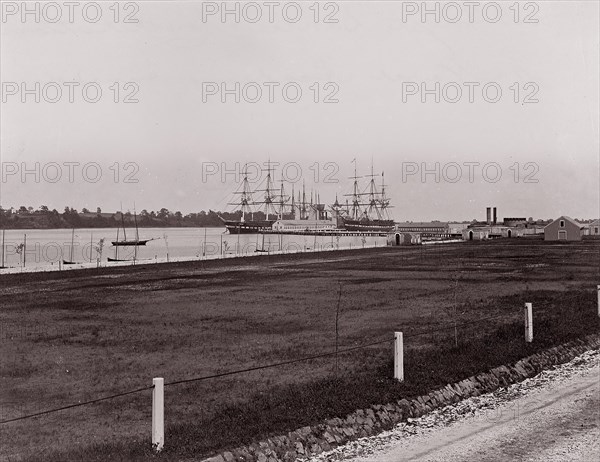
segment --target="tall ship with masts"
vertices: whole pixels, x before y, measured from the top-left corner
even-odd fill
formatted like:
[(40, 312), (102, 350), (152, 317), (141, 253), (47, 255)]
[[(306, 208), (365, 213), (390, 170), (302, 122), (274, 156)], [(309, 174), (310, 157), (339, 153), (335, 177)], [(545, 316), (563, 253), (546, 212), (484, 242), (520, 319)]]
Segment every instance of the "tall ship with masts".
[(321, 202), (318, 194), (310, 193), (310, 203), (307, 199), (304, 184), (296, 202), (293, 188), (290, 196), (285, 193), (283, 178), (279, 189), (275, 187), (271, 166), (268, 162), (266, 178), (257, 189), (252, 189), (248, 177), (247, 168), (242, 173), (242, 182), (233, 195), (237, 198), (227, 205), (236, 206), (237, 211), (242, 213), (240, 219), (234, 220), (221, 218), (227, 230), (232, 234), (265, 233), (263, 232), (302, 233), (343, 231), (352, 232), (385, 233), (394, 228), (394, 222), (389, 213), (390, 202), (386, 195), (383, 172), (381, 176), (382, 184), (377, 187), (376, 178), (380, 175), (375, 175), (371, 166), (371, 174), (364, 176), (371, 178), (365, 188), (361, 189), (359, 182), (360, 177), (354, 171), (352, 193), (346, 195), (346, 205), (340, 205), (336, 196), (335, 203), (328, 207)]
[[(271, 230), (273, 224), (279, 216), (276, 208), (277, 200), (276, 190), (272, 178), (272, 169), (269, 162), (267, 169), (267, 173), (265, 181), (256, 190), (252, 190), (248, 178), (248, 172), (246, 166), (242, 173), (243, 177), (241, 185), (233, 194), (240, 198), (227, 204), (233, 206), (238, 206), (241, 212), (241, 218), (238, 220), (227, 220), (220, 217), (229, 233), (234, 234), (245, 234), (258, 233)], [(262, 200), (254, 200), (254, 195), (258, 193), (262, 193)]]
[(273, 169), (268, 162), (266, 172), (266, 178), (257, 188), (253, 190), (248, 179), (247, 168), (242, 173), (242, 182), (233, 195), (237, 198), (227, 205), (238, 207), (242, 217), (238, 220), (228, 220), (221, 218), (230, 234), (247, 234), (251, 233), (305, 231), (331, 229), (336, 227), (325, 205), (319, 203), (318, 195), (314, 196), (315, 204), (312, 192), (310, 202), (307, 201), (304, 184), (301, 195), (299, 190), (296, 202), (293, 187), (290, 195), (286, 194), (283, 178), (279, 189), (275, 185), (273, 179)]
[(381, 187), (379, 190), (375, 180), (379, 175), (374, 174), (373, 169), (371, 165), (371, 174), (365, 177), (371, 177), (365, 189), (361, 190), (358, 179), (362, 178), (357, 175), (355, 166), (354, 176), (349, 178), (353, 180), (353, 192), (344, 196), (351, 198), (349, 203), (348, 198), (345, 207), (339, 204), (337, 198), (332, 208), (338, 215), (340, 219), (340, 224), (346, 231), (361, 232), (388, 232), (394, 228), (394, 222), (389, 211), (391, 207), (390, 202), (385, 193), (384, 173), (381, 174)]

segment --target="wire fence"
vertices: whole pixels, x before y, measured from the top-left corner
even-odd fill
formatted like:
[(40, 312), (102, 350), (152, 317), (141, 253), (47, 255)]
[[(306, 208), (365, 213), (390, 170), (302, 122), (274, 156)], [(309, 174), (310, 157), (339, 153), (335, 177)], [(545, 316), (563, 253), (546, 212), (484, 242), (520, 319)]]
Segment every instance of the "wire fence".
[[(352, 347), (345, 348), (334, 351), (304, 357), (280, 362), (240, 369), (219, 373), (183, 379), (165, 383), (164, 387), (196, 382), (205, 381), (230, 376), (268, 369), (335, 356), (384, 344), (390, 344), (394, 342), (394, 338), (387, 338)], [(74, 408), (80, 407), (118, 398), (125, 396), (143, 392), (153, 389), (155, 385), (152, 385), (90, 400), (13, 418), (0, 421), (0, 425), (50, 414)], [(490, 316), (457, 324), (453, 323), (448, 323), (443, 326), (430, 330), (408, 333), (403, 337), (407, 339), (425, 335), (431, 335), (435, 333), (453, 329), (457, 329), (483, 323), (501, 318), (506, 318), (518, 314), (522, 314), (521, 310), (512, 312), (505, 312)], [(563, 297), (556, 301), (548, 302), (536, 301), (536, 306), (549, 306), (554, 304), (582, 298), (591, 294), (587, 292), (568, 297)]]
[(27, 415), (15, 418), (0, 421), (0, 424), (3, 424), (22, 420), (62, 411), (74, 408), (88, 405), (104, 401), (115, 399), (120, 397), (129, 395), (149, 390), (154, 388), (154, 385), (145, 387), (108, 396), (102, 397), (87, 401), (79, 403), (72, 404), (60, 407)]

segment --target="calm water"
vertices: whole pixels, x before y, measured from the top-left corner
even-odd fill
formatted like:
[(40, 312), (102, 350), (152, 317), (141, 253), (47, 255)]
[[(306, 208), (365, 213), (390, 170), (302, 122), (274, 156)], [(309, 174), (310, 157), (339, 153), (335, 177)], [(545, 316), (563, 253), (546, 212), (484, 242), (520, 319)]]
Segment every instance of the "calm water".
[[(71, 229), (32, 230), (6, 230), (4, 245), (4, 266), (15, 268), (56, 268), (63, 259), (89, 265), (107, 265), (107, 257), (129, 260), (166, 261), (167, 255), (170, 261), (194, 258), (217, 258), (221, 256), (252, 255), (258, 249), (273, 252), (290, 252), (324, 250), (335, 248), (354, 248), (364, 246), (385, 245), (385, 237), (308, 236), (282, 235), (231, 235), (225, 232), (225, 228), (143, 228), (139, 230), (139, 239), (154, 239), (145, 246), (136, 247), (118, 247), (118, 256), (111, 242), (117, 237), (115, 228), (98, 228), (94, 229), (76, 229), (73, 241)], [(127, 239), (135, 238), (135, 230), (127, 229)], [(19, 252), (19, 246), (26, 242), (25, 251)], [(124, 239), (123, 231), (119, 230), (119, 239)], [(100, 239), (105, 240), (100, 251)]]

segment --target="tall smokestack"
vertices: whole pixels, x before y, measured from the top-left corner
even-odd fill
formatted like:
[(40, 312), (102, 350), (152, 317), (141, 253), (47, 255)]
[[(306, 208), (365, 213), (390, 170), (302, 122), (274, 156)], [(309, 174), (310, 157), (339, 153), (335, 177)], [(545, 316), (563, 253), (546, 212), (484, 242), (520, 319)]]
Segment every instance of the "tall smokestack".
[(496, 225), (497, 223), (497, 208), (495, 207), (493, 207), (493, 224)]
[(486, 210), (486, 221), (489, 226), (491, 223), (491, 207), (487, 207)]

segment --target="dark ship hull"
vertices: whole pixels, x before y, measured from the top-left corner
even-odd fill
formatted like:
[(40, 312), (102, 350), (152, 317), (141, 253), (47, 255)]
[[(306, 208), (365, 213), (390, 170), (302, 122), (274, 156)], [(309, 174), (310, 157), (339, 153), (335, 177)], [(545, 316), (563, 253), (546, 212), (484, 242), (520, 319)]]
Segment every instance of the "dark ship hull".
[(227, 230), (230, 234), (255, 234), (267, 231), (271, 231), (274, 220), (259, 220), (255, 221), (247, 221), (243, 222), (239, 221), (224, 221), (225, 226)]
[(107, 257), (107, 261), (110, 262), (140, 262), (149, 261), (152, 259), (121, 259), (117, 258)]
[(147, 239), (149, 240), (139, 240), (119, 241), (112, 241), (112, 245), (115, 246), (144, 246), (152, 239)]
[(364, 220), (359, 220), (343, 219), (343, 228), (348, 231), (363, 232), (387, 232), (391, 231), (394, 227), (394, 220), (382, 220), (376, 219), (372, 220), (368, 219)]

